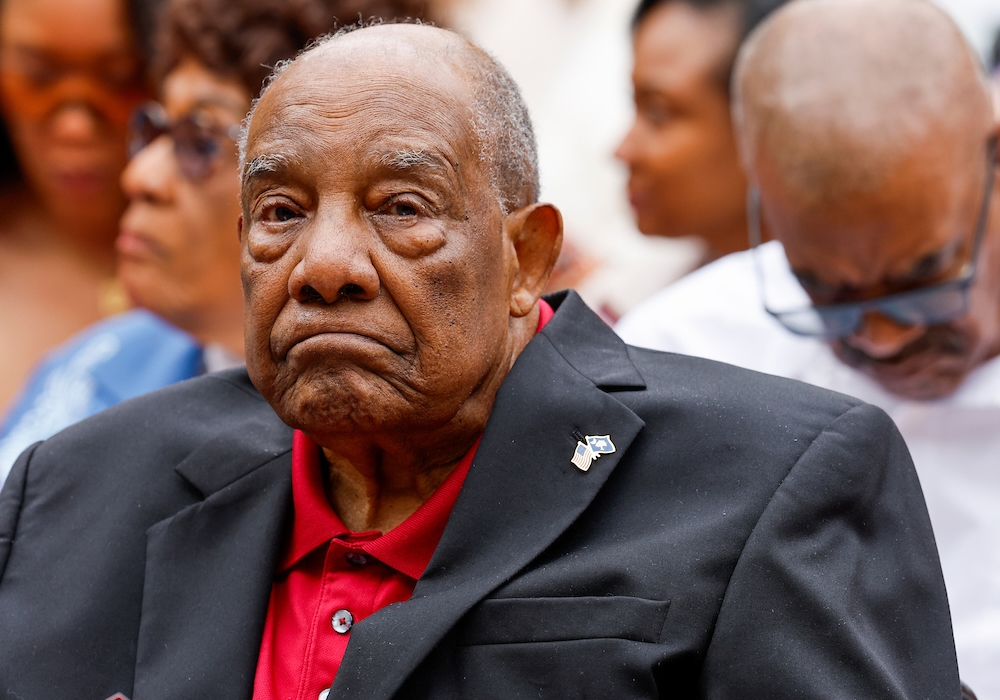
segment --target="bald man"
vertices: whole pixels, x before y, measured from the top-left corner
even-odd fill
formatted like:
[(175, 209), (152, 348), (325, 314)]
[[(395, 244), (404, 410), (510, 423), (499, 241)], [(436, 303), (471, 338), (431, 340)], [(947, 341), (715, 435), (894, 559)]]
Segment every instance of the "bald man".
[(560, 249), (561, 218), (554, 206), (540, 202), (533, 131), (517, 89), (501, 67), (455, 34), (423, 26), (394, 25), (337, 35), (283, 67), (257, 103), (242, 142), (242, 275), (246, 304), (247, 369), (212, 375), (118, 406), (33, 447), (20, 458), (0, 495), (0, 689), (20, 698), (274, 700), (461, 698), (957, 698), (959, 683), (943, 582), (916, 476), (897, 431), (880, 410), (830, 392), (709, 362), (628, 348), (571, 292), (539, 299)]
[(948, 585), (963, 678), (985, 697), (1000, 697), (1000, 470), (1000, 209), (995, 205), (996, 123), (987, 76), (952, 21), (930, 4), (905, 0), (811, 0), (784, 9), (752, 37), (740, 55), (734, 83), (734, 118), (751, 185), (749, 216), (755, 233), (763, 226), (778, 242), (766, 243), (753, 252), (729, 256), (649, 301), (619, 323), (618, 331), (628, 343), (707, 357), (806, 381), (859, 397), (884, 408), (898, 423), (911, 450), (926, 494)]

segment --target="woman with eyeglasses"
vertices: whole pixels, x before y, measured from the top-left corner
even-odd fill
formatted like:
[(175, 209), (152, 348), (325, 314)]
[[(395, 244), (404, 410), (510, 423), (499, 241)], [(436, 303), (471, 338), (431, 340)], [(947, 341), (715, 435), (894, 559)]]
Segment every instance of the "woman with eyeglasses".
[(151, 94), (139, 47), (140, 22), (151, 13), (155, 1), (95, 0), (0, 0), (0, 206), (4, 214), (0, 224), (0, 412), (4, 412), (27, 374), (46, 352), (103, 316), (122, 307), (109, 292), (115, 272), (114, 242), (125, 200), (118, 181), (127, 159), (128, 118), (133, 109)]
[[(123, 400), (199, 374), (243, 362), (243, 302), (239, 274), (240, 250), (236, 226), (240, 215), (237, 140), (240, 124), (273, 64), (295, 55), (307, 42), (361, 16), (367, 18), (428, 17), (424, 0), (168, 0), (161, 17), (154, 68), (159, 78), (159, 102), (144, 103), (132, 116), (131, 159), (121, 179), (128, 201), (117, 240), (119, 279), (136, 310), (93, 325), (52, 355), (34, 375), (0, 431), (0, 484), (21, 450), (72, 423)], [(35, 2), (31, 0), (0, 0), (4, 2)]]

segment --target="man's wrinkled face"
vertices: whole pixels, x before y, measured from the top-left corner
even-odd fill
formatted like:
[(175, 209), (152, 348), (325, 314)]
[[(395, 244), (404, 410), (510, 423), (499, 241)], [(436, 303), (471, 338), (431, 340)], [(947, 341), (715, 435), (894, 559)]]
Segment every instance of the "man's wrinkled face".
[(431, 429), (453, 420), (464, 402), (504, 366), (512, 281), (511, 248), (502, 240), (503, 217), (469, 124), (470, 91), (461, 72), (406, 47), (387, 44), (384, 54), (336, 49), (301, 60), (285, 72), (261, 99), (249, 129), (242, 199), (243, 282), (247, 305), (246, 358), (252, 380), (284, 421), (314, 436)]
[[(788, 190), (773, 182), (761, 185), (772, 233), (784, 244), (789, 263), (812, 300), (818, 304), (858, 301), (930, 286), (959, 277), (971, 258), (976, 221), (983, 199), (986, 153), (984, 147), (960, 176), (938, 177), (918, 168), (902, 169), (874, 194), (853, 198), (851, 205), (802, 207)], [(869, 376), (895, 395), (920, 400), (939, 398), (951, 394), (974, 368), (1000, 351), (1000, 234), (995, 205), (980, 255), (975, 281), (970, 291), (968, 312), (949, 322), (935, 326), (904, 325), (876, 311), (867, 313), (854, 333), (831, 345), (840, 360)]]

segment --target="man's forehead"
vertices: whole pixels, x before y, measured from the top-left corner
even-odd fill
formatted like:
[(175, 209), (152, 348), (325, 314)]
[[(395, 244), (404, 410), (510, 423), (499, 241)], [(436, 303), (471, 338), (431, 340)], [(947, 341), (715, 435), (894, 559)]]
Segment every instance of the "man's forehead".
[(337, 166), (383, 166), (400, 170), (412, 169), (418, 166), (434, 169), (467, 170), (470, 164), (477, 162), (471, 126), (453, 119), (437, 120), (441, 112), (399, 103), (380, 106), (364, 105), (367, 101), (363, 95), (356, 95), (355, 105), (344, 109), (334, 101), (330, 103), (287, 104), (256, 117), (247, 138), (244, 177), (260, 171), (275, 172), (302, 168), (315, 158), (334, 159), (331, 164)]
[[(416, 140), (416, 145), (411, 150), (426, 150), (429, 142), (443, 151), (463, 151), (472, 136), (473, 93), (463, 72), (446, 63), (406, 60), (405, 51), (374, 52), (370, 51), (350, 52), (338, 46), (336, 51), (323, 49), (316, 57), (307, 56), (283, 72), (259, 101), (248, 129), (247, 160), (254, 158), (258, 152), (273, 152), (281, 145), (315, 145), (317, 131), (342, 128), (357, 130), (359, 138), (372, 140), (388, 136)], [(371, 49), (370, 41), (362, 43), (362, 48)], [(349, 36), (334, 42), (349, 40)]]
[(296, 59), (280, 74), (267, 92), (280, 88), (284, 90), (302, 90), (313, 84), (337, 85), (345, 81), (365, 81), (374, 78), (382, 81), (399, 80), (414, 80), (425, 89), (436, 87), (441, 91), (460, 93), (467, 99), (468, 66), (476, 51), (471, 44), (454, 33), (426, 26), (401, 24), (369, 27), (329, 39)]

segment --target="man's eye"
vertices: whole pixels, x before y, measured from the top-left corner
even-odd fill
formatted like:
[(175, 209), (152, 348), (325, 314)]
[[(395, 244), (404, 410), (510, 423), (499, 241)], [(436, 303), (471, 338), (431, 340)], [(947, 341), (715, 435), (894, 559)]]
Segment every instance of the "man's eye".
[(394, 202), (389, 208), (389, 213), (394, 216), (401, 218), (409, 218), (416, 217), (419, 213), (417, 208), (413, 205), (405, 202)]
[(265, 218), (272, 221), (285, 222), (292, 220), (298, 216), (297, 212), (288, 206), (279, 205), (270, 209)]

